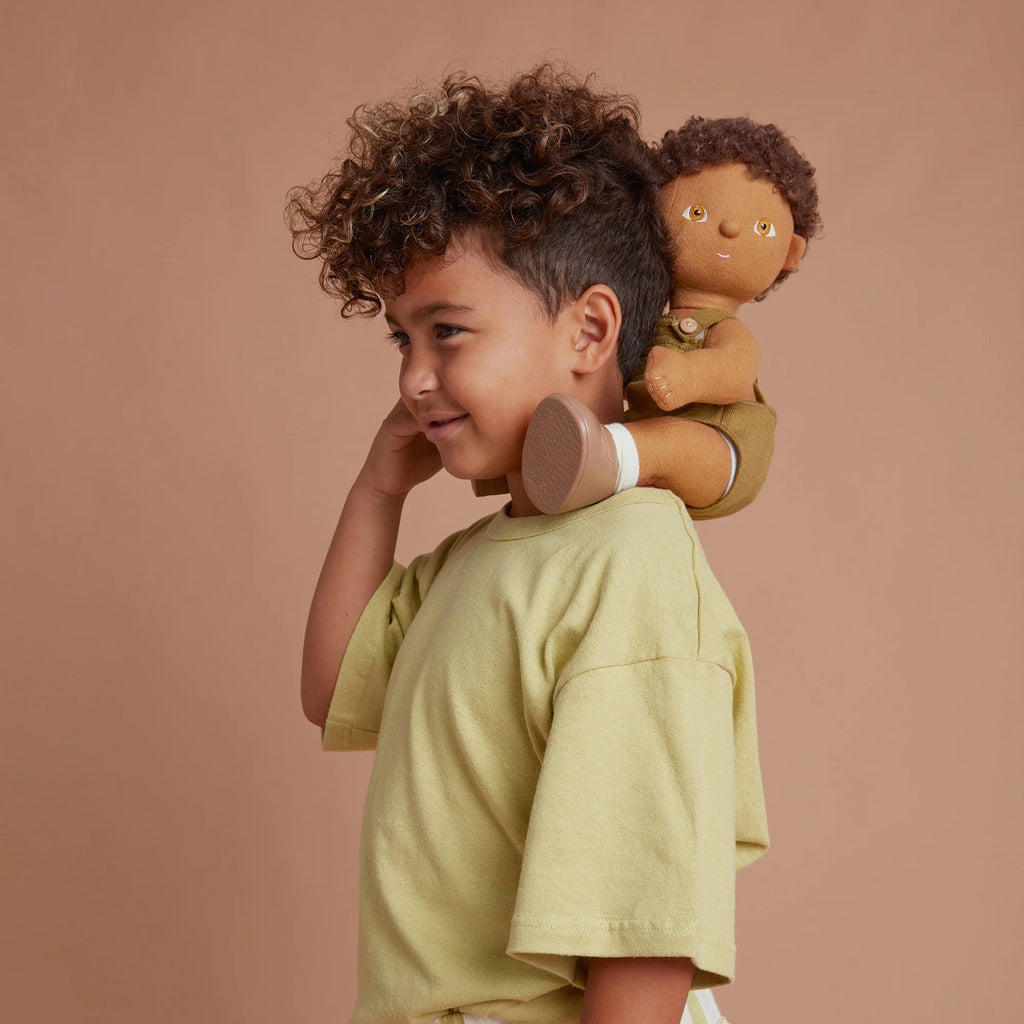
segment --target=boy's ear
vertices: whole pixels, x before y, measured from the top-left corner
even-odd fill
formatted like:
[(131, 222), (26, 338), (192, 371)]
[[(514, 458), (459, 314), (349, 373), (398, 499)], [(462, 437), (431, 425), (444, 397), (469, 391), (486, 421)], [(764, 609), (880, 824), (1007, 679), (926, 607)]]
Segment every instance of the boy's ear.
[(796, 270), (804, 255), (807, 247), (807, 242), (804, 237), (794, 234), (791, 239), (786, 258), (782, 269), (788, 271)]
[(614, 363), (622, 317), (621, 308), (617, 295), (608, 285), (596, 284), (585, 291), (574, 303), (572, 358), (574, 372), (586, 374), (595, 372), (607, 363), (610, 358)]

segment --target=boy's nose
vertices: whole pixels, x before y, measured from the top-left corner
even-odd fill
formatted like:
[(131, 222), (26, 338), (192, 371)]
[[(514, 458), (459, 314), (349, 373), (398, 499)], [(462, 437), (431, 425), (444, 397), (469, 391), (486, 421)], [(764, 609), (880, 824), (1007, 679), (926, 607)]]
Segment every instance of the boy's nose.
[(734, 238), (738, 236), (740, 232), (740, 225), (734, 220), (723, 220), (720, 224), (720, 231), (722, 235), (728, 238)]
[(415, 399), (438, 388), (438, 380), (436, 370), (431, 359), (425, 354), (410, 353), (407, 357), (399, 375), (399, 388), (402, 396), (409, 399)]

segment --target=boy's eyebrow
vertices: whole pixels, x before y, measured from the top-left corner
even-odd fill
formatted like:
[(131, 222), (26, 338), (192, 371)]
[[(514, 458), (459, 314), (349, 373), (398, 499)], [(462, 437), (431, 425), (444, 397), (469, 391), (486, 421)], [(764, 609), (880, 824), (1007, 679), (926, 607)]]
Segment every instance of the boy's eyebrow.
[[(472, 307), (441, 301), (426, 304), (412, 311), (410, 317), (413, 322), (417, 322), (439, 313), (460, 314), (474, 311)], [(396, 320), (389, 312), (385, 311), (385, 319), (392, 324), (397, 324)]]

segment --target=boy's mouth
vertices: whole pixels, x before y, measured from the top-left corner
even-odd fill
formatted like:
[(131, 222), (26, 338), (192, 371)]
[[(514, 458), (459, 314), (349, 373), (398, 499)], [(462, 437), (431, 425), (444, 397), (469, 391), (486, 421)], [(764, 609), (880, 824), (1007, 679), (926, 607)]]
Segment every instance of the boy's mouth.
[(458, 415), (433, 417), (427, 421), (424, 427), (424, 433), (428, 441), (435, 444), (440, 441), (444, 441), (451, 437), (463, 422), (468, 419), (468, 414), (460, 414)]

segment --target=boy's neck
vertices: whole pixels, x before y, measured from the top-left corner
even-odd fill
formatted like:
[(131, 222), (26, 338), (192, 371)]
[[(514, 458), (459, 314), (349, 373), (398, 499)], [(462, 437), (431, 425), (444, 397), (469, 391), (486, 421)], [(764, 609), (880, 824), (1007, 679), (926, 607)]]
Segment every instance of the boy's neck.
[(542, 513), (531, 502), (525, 490), (521, 471), (507, 473), (507, 480), (511, 499), (508, 510), (508, 515), (513, 518), (542, 515)]

